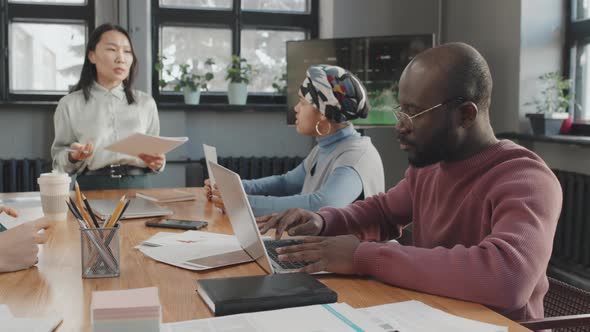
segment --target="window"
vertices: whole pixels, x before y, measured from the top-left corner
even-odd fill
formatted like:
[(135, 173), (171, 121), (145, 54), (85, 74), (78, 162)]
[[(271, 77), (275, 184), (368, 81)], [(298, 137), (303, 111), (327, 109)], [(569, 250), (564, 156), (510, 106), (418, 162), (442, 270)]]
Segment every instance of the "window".
[(567, 2), (569, 3), (571, 16), (567, 28), (567, 42), (566, 49), (570, 56), (565, 56), (566, 69), (569, 73), (573, 81), (575, 97), (575, 107), (574, 118), (576, 122), (582, 122), (586, 123), (590, 122), (590, 23), (590, 1), (586, 0), (572, 0)]
[(0, 0), (1, 13), (0, 22), (0, 46), (4, 51), (0, 53), (0, 101), (9, 102), (36, 101), (54, 101), (67, 94), (72, 85), (77, 83), (84, 58), (84, 53), (89, 29), (94, 29), (94, 0)]
[(227, 103), (226, 94), (228, 83), (225, 79), (226, 73), (232, 54), (239, 55), (255, 68), (256, 72), (248, 87), (249, 94), (248, 102), (252, 104), (286, 104), (286, 97), (272, 86), (274, 82), (279, 83), (286, 71), (286, 41), (316, 38), (318, 34), (318, 0), (152, 0), (153, 28), (153, 59), (164, 57), (162, 61), (164, 68), (172, 70), (171, 76), (164, 71), (153, 73), (152, 90), (154, 97), (160, 102), (181, 102), (182, 98), (179, 93), (173, 91), (173, 84), (160, 89), (158, 83), (160, 77), (169, 83), (178, 72), (180, 64), (188, 64), (198, 72), (202, 72), (206, 60), (211, 57), (215, 63), (211, 68), (215, 77), (209, 84), (209, 92), (202, 92), (201, 103)]

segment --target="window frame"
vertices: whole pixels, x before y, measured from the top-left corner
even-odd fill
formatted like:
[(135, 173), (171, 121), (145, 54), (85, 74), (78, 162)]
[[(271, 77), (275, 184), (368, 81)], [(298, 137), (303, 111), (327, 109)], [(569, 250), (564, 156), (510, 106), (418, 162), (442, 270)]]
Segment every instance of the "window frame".
[[(231, 32), (232, 54), (241, 55), (241, 29), (262, 29), (288, 31), (288, 30), (305, 31), (307, 38), (317, 38), (319, 34), (319, 0), (307, 0), (309, 4), (309, 13), (292, 13), (269, 11), (253, 11), (241, 9), (241, 0), (233, 0), (233, 7), (229, 9), (202, 9), (167, 7), (160, 7), (159, 0), (152, 0), (152, 9), (152, 94), (157, 103), (174, 104), (183, 104), (181, 94), (170, 92), (161, 93), (158, 85), (159, 73), (155, 70), (154, 65), (158, 58), (160, 46), (160, 29), (161, 25), (173, 26), (208, 28), (228, 28)], [(248, 104), (275, 104), (286, 105), (286, 96), (270, 93), (256, 93), (248, 92)], [(202, 92), (200, 104), (227, 104), (226, 92)], [(265, 22), (262, 24), (256, 22)]]
[(49, 4), (27, 3), (11, 3), (7, 0), (0, 0), (0, 73), (4, 73), (0, 78), (0, 102), (7, 103), (29, 102), (33, 103), (44, 102), (52, 102), (57, 101), (67, 93), (46, 93), (42, 92), (36, 93), (14, 93), (10, 91), (9, 44), (9, 23), (13, 20), (22, 22), (41, 23), (76, 23), (81, 22), (86, 24), (86, 38), (88, 38), (90, 32), (94, 30), (95, 26), (95, 0), (86, 0), (85, 5), (67, 4)]
[(577, 103), (577, 90), (578, 88), (576, 80), (577, 52), (579, 47), (590, 46), (590, 17), (583, 19), (577, 19), (577, 0), (568, 0), (565, 4), (566, 21), (565, 32), (565, 44), (563, 52), (563, 72), (566, 77), (572, 79), (572, 89), (575, 96), (574, 100), (571, 104), (569, 109), (574, 111), (569, 112), (573, 119), (576, 126), (572, 127), (571, 134), (589, 136), (590, 130), (590, 120), (582, 120), (579, 111), (574, 107)]

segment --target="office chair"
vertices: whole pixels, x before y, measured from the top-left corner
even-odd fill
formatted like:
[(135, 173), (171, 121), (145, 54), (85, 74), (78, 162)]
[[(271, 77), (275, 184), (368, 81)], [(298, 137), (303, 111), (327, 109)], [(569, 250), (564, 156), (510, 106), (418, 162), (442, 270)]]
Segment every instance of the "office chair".
[(567, 332), (590, 331), (590, 292), (580, 289), (561, 281), (549, 277), (549, 289), (544, 298), (545, 319), (522, 321), (518, 323), (527, 328), (534, 330), (553, 329), (554, 332)]

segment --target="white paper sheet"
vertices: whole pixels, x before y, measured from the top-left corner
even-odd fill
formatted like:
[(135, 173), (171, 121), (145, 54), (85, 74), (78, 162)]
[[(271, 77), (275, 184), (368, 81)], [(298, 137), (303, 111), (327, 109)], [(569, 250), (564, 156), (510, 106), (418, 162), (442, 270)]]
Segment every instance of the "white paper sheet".
[(104, 148), (104, 149), (129, 155), (136, 156), (142, 153), (151, 155), (160, 154), (164, 154), (170, 151), (188, 141), (188, 137), (168, 137), (154, 136), (137, 133), (131, 135)]
[(378, 326), (346, 304), (317, 305), (251, 313), (172, 323), (162, 324), (161, 332), (196, 332), (239, 331), (272, 332), (276, 331), (287, 332), (344, 332), (348, 331), (383, 332)]
[(13, 316), (7, 304), (0, 304), (0, 320), (10, 319), (14, 317)]
[(34, 319), (24, 318), (15, 318), (4, 320), (0, 320), (0, 326), (2, 326), (1, 330), (4, 332), (53, 332), (62, 320), (60, 317), (53, 317), (51, 318)]
[[(203, 145), (204, 154), (206, 161), (217, 163), (218, 159), (216, 149), (215, 147), (204, 144)], [(211, 186), (215, 186), (215, 182), (213, 174), (210, 169), (208, 162), (207, 164), (207, 169)]]
[(4, 332), (51, 332), (57, 327), (62, 320), (60, 316), (56, 314), (49, 317), (37, 318), (15, 318), (12, 314), (8, 306), (4, 304), (0, 304), (0, 330)]
[(6, 229), (10, 229), (27, 222), (43, 217), (43, 213), (42, 209), (39, 205), (38, 207), (34, 207), (24, 208), (12, 207), (17, 210), (18, 214), (17, 218), (12, 217), (5, 213), (0, 213), (0, 222)]
[(508, 332), (508, 328), (504, 326), (499, 326), (468, 319), (449, 314), (441, 310), (429, 306), (419, 301), (406, 301), (359, 309), (357, 311), (362, 312), (372, 319), (372, 321), (381, 327), (381, 332), (396, 330), (401, 331), (424, 332), (438, 331), (466, 332), (476, 331), (481, 332)]
[[(142, 245), (137, 247), (143, 254), (153, 259), (164, 263), (183, 268), (197, 271), (211, 268), (211, 266), (207, 266), (191, 263), (188, 261), (213, 256), (220, 255), (242, 250), (242, 249), (236, 237), (228, 235), (203, 232), (191, 231), (201, 233), (197, 236), (191, 233), (183, 237), (191, 239), (197, 238), (196, 242), (170, 245), (163, 245), (155, 247)], [(176, 242), (178, 238), (182, 238), (184, 233), (169, 238), (168, 236), (162, 236), (147, 242), (166, 243), (171, 243)]]
[(183, 233), (161, 232), (157, 233), (157, 234), (141, 243), (141, 245), (136, 247), (137, 248), (144, 246), (149, 247), (156, 247), (174, 245), (188, 245), (196, 243), (201, 243), (207, 240), (224, 240), (235, 241), (235, 236), (208, 232), (190, 230)]

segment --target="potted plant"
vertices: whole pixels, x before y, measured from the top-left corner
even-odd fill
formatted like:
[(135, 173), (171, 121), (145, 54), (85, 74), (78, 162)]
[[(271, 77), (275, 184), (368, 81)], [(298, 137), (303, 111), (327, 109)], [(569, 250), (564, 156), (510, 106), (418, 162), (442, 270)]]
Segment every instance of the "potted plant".
[(283, 72), (281, 76), (275, 76), (272, 85), (273, 89), (275, 89), (276, 93), (280, 95), (286, 95), (287, 93), (287, 73)]
[(228, 99), (230, 104), (245, 105), (247, 98), (247, 85), (249, 82), (254, 71), (252, 65), (248, 64), (247, 60), (236, 55), (232, 55), (231, 62), (227, 69), (226, 79), (230, 82), (228, 86)]
[(571, 116), (567, 111), (573, 99), (571, 80), (563, 78), (558, 72), (551, 72), (541, 75), (539, 79), (542, 85), (542, 89), (539, 97), (534, 98), (532, 102), (525, 103), (525, 105), (533, 105), (537, 108), (537, 113), (528, 113), (525, 115), (529, 118), (534, 135), (556, 135), (560, 133), (566, 133), (571, 125)]
[(209, 58), (205, 61), (204, 66), (207, 71), (203, 74), (194, 72), (194, 70), (198, 65), (198, 61), (196, 61), (194, 66), (187, 64), (180, 64), (176, 71), (173, 65), (172, 68), (164, 69), (163, 61), (166, 57), (161, 57), (156, 64), (156, 70), (160, 72), (164, 71), (168, 77), (172, 77), (172, 80), (166, 81), (162, 76), (159, 81), (159, 87), (163, 88), (170, 84), (174, 86), (174, 91), (178, 92), (182, 91), (184, 96), (184, 103), (196, 105), (200, 103), (200, 96), (201, 90), (209, 91), (207, 83), (213, 79), (212, 67), (215, 63), (213, 59)]

